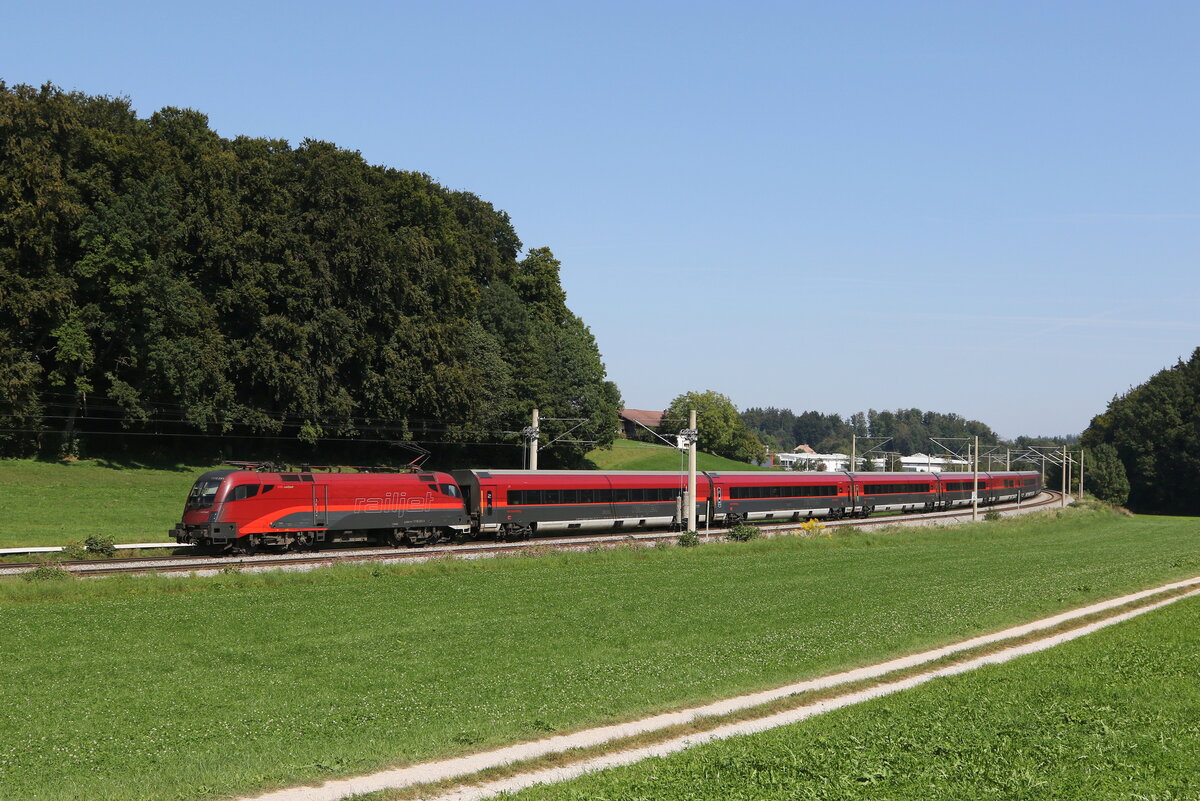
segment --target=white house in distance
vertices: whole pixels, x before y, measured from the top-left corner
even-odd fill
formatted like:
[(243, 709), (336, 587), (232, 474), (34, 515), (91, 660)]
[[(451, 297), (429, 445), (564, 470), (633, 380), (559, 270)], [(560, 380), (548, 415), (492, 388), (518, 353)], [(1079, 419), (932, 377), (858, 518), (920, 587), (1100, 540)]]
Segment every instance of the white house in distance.
[(846, 470), (850, 458), (848, 454), (839, 453), (821, 454), (811, 452), (809, 453), (778, 453), (773, 455), (775, 463), (778, 467), (789, 470), (814, 471), (837, 471)]
[[(848, 469), (850, 458), (848, 454), (840, 453), (821, 454), (814, 452), (810, 446), (800, 445), (794, 452), (773, 454), (773, 465), (787, 470), (816, 471), (843, 471)], [(969, 463), (965, 460), (918, 453), (900, 458), (901, 467), (904, 472), (929, 472), (962, 471), (969, 469)], [(871, 460), (874, 470), (879, 471), (886, 468), (886, 458), (871, 456)], [(856, 460), (859, 466), (866, 460), (860, 456)]]
[(968, 460), (917, 453), (910, 456), (904, 456), (900, 459), (903, 471), (908, 472), (932, 472), (955, 471), (967, 471), (970, 466)]

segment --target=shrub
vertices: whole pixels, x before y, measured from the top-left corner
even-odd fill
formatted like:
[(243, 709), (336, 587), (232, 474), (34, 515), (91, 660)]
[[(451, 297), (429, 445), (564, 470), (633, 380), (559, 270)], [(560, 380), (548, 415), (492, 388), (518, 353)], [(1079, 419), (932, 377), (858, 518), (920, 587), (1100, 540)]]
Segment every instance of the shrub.
[(811, 518), (800, 525), (800, 528), (802, 532), (802, 536), (809, 537), (818, 536), (826, 533), (827, 529), (824, 523), (816, 518)]
[(23, 580), (32, 582), (37, 581), (52, 581), (68, 579), (73, 577), (71, 572), (61, 567), (60, 563), (52, 561), (41, 564), (32, 570), (22, 573), (21, 576)]
[(986, 512), (984, 516), (984, 521), (995, 521), (1001, 519), (1001, 515), (999, 511), (993, 509)]
[(743, 542), (759, 538), (762, 535), (758, 527), (746, 525), (737, 525), (732, 528), (726, 536), (728, 540)]
[(696, 531), (692, 530), (680, 534), (678, 538), (678, 544), (682, 547), (694, 547), (699, 545), (699, 538)]
[(60, 558), (74, 561), (83, 560), (88, 557), (88, 550), (84, 544), (76, 541), (68, 543), (59, 553)]
[(107, 558), (115, 557), (116, 549), (112, 537), (105, 537), (98, 535), (91, 535), (85, 540), (84, 545), (86, 549), (89, 553)]

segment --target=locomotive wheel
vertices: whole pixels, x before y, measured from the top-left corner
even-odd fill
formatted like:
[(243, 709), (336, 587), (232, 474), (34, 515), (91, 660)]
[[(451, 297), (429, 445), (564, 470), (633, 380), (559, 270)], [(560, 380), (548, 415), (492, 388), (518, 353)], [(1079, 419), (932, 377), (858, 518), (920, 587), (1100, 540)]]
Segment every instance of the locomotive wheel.
[(289, 549), (297, 551), (307, 550), (315, 550), (315, 535), (311, 532), (301, 532), (296, 534), (289, 545)]
[(439, 538), (436, 529), (414, 529), (408, 531), (408, 539), (410, 544), (419, 547), (435, 544)]

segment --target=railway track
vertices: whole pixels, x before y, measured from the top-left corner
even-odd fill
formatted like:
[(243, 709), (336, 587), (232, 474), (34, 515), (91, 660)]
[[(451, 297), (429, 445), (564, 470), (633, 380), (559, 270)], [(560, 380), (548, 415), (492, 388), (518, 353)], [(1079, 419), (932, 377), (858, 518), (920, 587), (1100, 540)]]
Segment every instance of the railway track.
[[(310, 553), (214, 556), (185, 555), (162, 557), (135, 557), (122, 559), (70, 561), (62, 562), (61, 567), (81, 577), (155, 573), (210, 575), (233, 569), (254, 572), (267, 569), (306, 570), (346, 561), (357, 562), (415, 563), (435, 558), (484, 558), (535, 549), (582, 550), (635, 543), (650, 546), (660, 540), (674, 540), (679, 532), (648, 531), (643, 533), (529, 539), (518, 543), (480, 542), (457, 545), (451, 544), (402, 549), (382, 548), (346, 548)], [(828, 529), (849, 526), (864, 528), (894, 525), (926, 525), (971, 520), (970, 507), (949, 511), (821, 521)], [(1011, 513), (1043, 509), (1061, 503), (1062, 493), (1046, 490), (1035, 498), (1021, 503), (994, 504), (985, 509)], [(768, 536), (798, 531), (800, 524), (790, 521), (782, 523), (754, 524)], [(0, 564), (0, 576), (20, 574), (36, 568), (39, 563)], [(728, 532), (728, 528), (714, 528), (699, 532), (701, 541), (721, 540)]]

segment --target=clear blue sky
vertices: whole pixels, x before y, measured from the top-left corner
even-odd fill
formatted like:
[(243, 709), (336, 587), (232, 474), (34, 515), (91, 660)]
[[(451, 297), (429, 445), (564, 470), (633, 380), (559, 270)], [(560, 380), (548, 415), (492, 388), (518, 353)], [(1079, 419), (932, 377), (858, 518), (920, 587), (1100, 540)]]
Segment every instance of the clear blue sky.
[(557, 2), (131, 3), (11, 3), (0, 31), (0, 77), (10, 83), (52, 83), (89, 93), (127, 95), (143, 117), (168, 104), (200, 109), (220, 134), (330, 140), (376, 163), (428, 173), (447, 187), (469, 190), (509, 212), (526, 246), (550, 246), (561, 260), (570, 304), (592, 327), (608, 368), (630, 407), (661, 408), (686, 389), (719, 389), (743, 408), (766, 405), (837, 412), (917, 406), (982, 419), (1003, 434), (1079, 432), (1109, 399), (1200, 346), (1200, 5), (1190, 2), (575, 3)]

